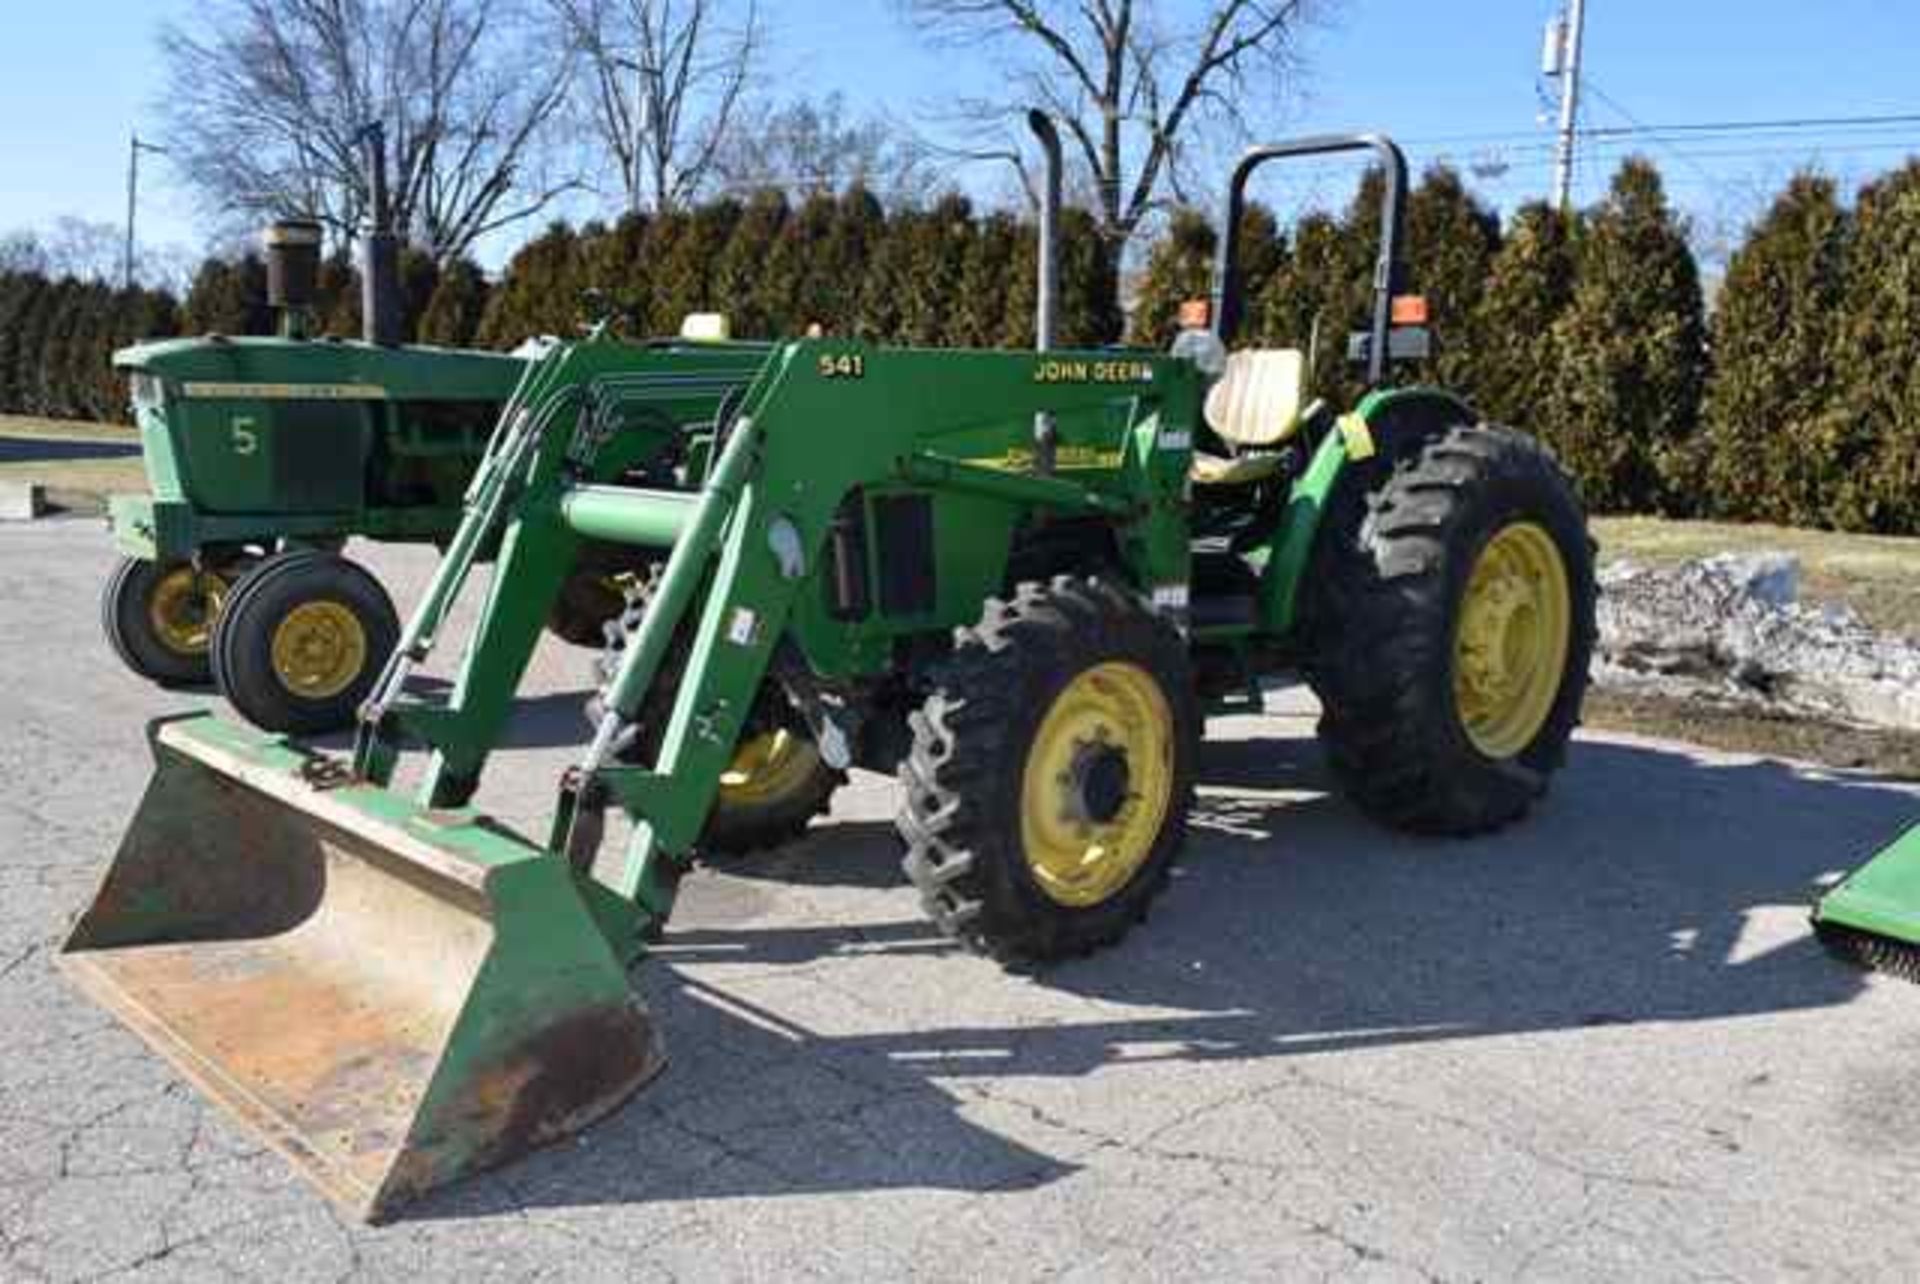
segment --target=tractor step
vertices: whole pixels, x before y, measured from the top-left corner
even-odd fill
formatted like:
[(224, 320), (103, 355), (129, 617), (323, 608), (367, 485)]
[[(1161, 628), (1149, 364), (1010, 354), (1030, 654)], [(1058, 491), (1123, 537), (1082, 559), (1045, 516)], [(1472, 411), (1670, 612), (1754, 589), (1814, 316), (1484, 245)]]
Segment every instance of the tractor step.
[(96, 898), (65, 944), (59, 962), (72, 979), (355, 1216), (375, 1221), (422, 1193), (575, 1132), (619, 1106), (664, 1064), (652, 1023), (601, 934), (566, 864), (470, 812), (428, 812), (376, 787), (339, 782), (333, 761), (204, 715), (154, 725), (155, 777)]

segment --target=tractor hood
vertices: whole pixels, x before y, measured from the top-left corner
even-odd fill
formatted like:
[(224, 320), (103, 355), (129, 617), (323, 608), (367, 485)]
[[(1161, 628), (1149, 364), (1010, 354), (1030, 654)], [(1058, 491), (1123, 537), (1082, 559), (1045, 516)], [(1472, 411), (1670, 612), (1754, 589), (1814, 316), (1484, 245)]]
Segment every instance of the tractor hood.
[(171, 395), (191, 400), (261, 397), (318, 401), (505, 401), (526, 366), (522, 358), (499, 353), (429, 347), (379, 347), (358, 342), (206, 337), (149, 342), (117, 351), (114, 367), (129, 374), (145, 374), (165, 382)]

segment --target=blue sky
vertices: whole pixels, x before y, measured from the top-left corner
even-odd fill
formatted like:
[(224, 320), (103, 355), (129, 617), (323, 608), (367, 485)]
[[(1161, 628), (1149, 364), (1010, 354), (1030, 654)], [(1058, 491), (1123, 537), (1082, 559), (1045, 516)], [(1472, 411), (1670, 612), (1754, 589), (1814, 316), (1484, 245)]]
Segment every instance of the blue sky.
[[(1912, 59), (1920, 49), (1919, 0), (1588, 0), (1588, 76), (1605, 96), (1591, 101), (1588, 124), (1608, 125), (1920, 112)], [(1547, 0), (1346, 0), (1311, 43), (1311, 71), (1286, 130), (1379, 127), (1407, 139), (1416, 164), (1437, 158), (1508, 166), (1504, 175), (1475, 184), (1502, 207), (1542, 192), (1547, 180), (1537, 69), (1543, 24), (1557, 4)], [(0, 230), (46, 223), (64, 213), (117, 222), (122, 217), (127, 132), (152, 118), (159, 85), (154, 47), (159, 24), (194, 12), (180, 0), (74, 0), (66, 5), (13, 5), (0, 51)], [(908, 116), (947, 95), (990, 87), (992, 72), (950, 52), (929, 52), (904, 29), (890, 0), (770, 0), (781, 57), (775, 82), (841, 91), (862, 107)], [(1781, 135), (1739, 140), (1672, 140), (1645, 148), (1661, 163), (1678, 198), (1704, 221), (1743, 215), (1772, 183), (1814, 153), (1845, 178), (1883, 168), (1920, 149), (1920, 129), (1823, 138)], [(142, 200), (143, 239), (198, 247), (203, 239), (189, 204), (160, 172)], [(1601, 163), (1582, 175), (1581, 194), (1590, 198), (1605, 178)]]

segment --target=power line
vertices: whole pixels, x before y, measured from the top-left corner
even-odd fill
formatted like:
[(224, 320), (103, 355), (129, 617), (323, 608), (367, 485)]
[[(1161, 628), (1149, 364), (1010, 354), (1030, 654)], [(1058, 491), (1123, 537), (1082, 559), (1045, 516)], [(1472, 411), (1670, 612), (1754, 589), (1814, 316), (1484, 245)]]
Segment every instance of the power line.
[[(1809, 117), (1735, 121), (1689, 122), (1659, 125), (1636, 124), (1589, 128), (1576, 131), (1581, 137), (1601, 140), (1651, 134), (1729, 134), (1785, 132), (1813, 129), (1890, 129), (1898, 127), (1920, 127), (1920, 114), (1866, 114), (1847, 116)], [(1542, 142), (1539, 130), (1502, 131), (1407, 138), (1407, 145), (1420, 147), (1480, 143), (1533, 143), (1548, 149), (1555, 145), (1551, 142)], [(1593, 87), (1592, 77), (1587, 78), (1587, 86)]]

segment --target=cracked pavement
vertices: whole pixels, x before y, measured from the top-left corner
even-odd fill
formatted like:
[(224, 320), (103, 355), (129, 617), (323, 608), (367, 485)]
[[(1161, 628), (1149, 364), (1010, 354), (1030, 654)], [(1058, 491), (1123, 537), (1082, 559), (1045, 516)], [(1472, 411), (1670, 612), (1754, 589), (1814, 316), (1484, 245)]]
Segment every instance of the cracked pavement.
[[(1807, 892), (1920, 811), (1914, 792), (1867, 780), (1621, 737), (1585, 739), (1536, 817), (1499, 837), (1466, 843), (1407, 839), (1372, 827), (1326, 791), (1304, 696), (1277, 692), (1268, 717), (1216, 720), (1184, 866), (1150, 921), (1115, 950), (1026, 978), (954, 951), (926, 926), (897, 872), (890, 783), (859, 775), (806, 840), (781, 853), (695, 873), (667, 940), (639, 977), (668, 1041), (671, 1067), (648, 1093), (580, 1138), (433, 1197), (378, 1231), (344, 1222), (285, 1166), (56, 975), (51, 957), (114, 847), (148, 776), (143, 721), (208, 698), (153, 689), (120, 669), (97, 632), (95, 600), (114, 554), (97, 523), (54, 521), (0, 530), (0, 1280), (1061, 1278), (1913, 1278), (1920, 1269), (1920, 1230), (1910, 1213), (1920, 1160), (1920, 990), (1830, 963), (1807, 936)], [(482, 805), (536, 832), (580, 724), (585, 655), (553, 643), (540, 656), (508, 749), (481, 794)], [(431, 566), (418, 551), (360, 548), (404, 604)]]

